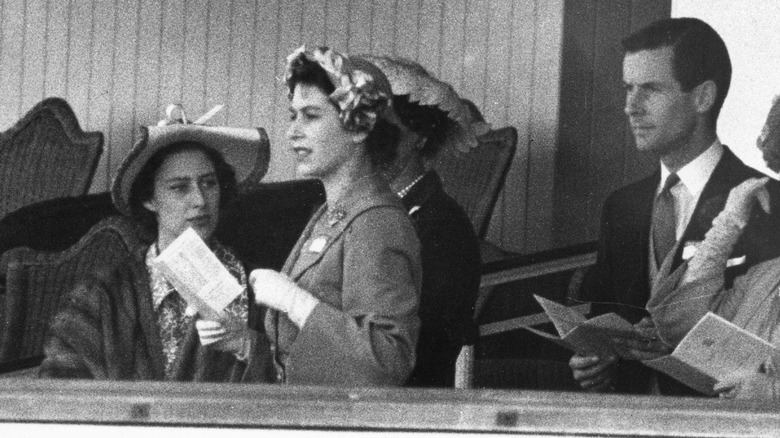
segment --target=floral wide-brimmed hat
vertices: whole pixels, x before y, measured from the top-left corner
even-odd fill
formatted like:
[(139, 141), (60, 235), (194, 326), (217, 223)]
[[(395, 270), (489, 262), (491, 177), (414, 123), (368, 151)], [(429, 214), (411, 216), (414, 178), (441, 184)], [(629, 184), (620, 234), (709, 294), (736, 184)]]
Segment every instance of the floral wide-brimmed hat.
[[(258, 180), (266, 173), (270, 159), (268, 149), (265, 145), (264, 136), (258, 128), (242, 128), (207, 126), (203, 117), (193, 122), (188, 121), (177, 104), (168, 107), (168, 118), (163, 120), (155, 126), (141, 126), (140, 137), (121, 164), (113, 181), (111, 193), (113, 203), (120, 212), (126, 215), (131, 215), (130, 198), (133, 183), (150, 158), (157, 152), (174, 143), (185, 141), (196, 142), (221, 153), (227, 163), (233, 167), (239, 184), (247, 179)], [(172, 118), (172, 107), (177, 107), (181, 112), (181, 118)]]
[(369, 55), (360, 55), (360, 57), (366, 59), (377, 66), (384, 74), (390, 82), (393, 94), (398, 96), (409, 95), (409, 101), (420, 105), (433, 106), (443, 111), (453, 123), (448, 124), (445, 144), (450, 145), (462, 152), (467, 152), (478, 145), (477, 137), (490, 130), (490, 125), (484, 122), (474, 120), (471, 110), (450, 84), (440, 80), (433, 76), (423, 67), (418, 63), (408, 59)]
[(357, 131), (372, 130), (378, 116), (393, 121), (397, 120), (391, 109), (392, 88), (389, 81), (377, 66), (366, 60), (356, 57), (349, 57), (334, 51), (326, 47), (319, 47), (313, 50), (309, 50), (303, 45), (287, 57), (287, 62), (285, 78), (289, 93), (288, 97), (292, 99), (293, 88), (292, 73), (297, 66), (306, 61), (315, 62), (327, 73), (328, 77), (336, 89), (328, 98), (340, 108), (340, 118), (343, 126), (348, 130)]

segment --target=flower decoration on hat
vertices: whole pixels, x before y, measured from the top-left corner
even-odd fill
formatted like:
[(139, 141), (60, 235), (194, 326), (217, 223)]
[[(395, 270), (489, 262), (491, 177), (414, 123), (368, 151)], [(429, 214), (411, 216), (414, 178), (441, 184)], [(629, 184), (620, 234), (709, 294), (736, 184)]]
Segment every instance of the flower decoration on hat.
[(773, 103), (768, 114), (767, 119), (757, 142), (758, 148), (762, 151), (764, 160), (767, 166), (775, 172), (780, 172), (780, 94), (773, 99)]
[(291, 78), (294, 70), (300, 63), (308, 61), (317, 63), (327, 74), (335, 89), (329, 97), (340, 109), (340, 118), (343, 125), (346, 129), (356, 131), (365, 131), (373, 129), (378, 117), (389, 117), (391, 88), (389, 83), (380, 70), (370, 63), (359, 59), (353, 59), (338, 53), (326, 47), (319, 47), (313, 50), (308, 50), (303, 45), (287, 57), (287, 63), (284, 81), (288, 84), (289, 98), (292, 98)]
[(486, 133), (491, 129), (490, 125), (482, 121), (475, 120), (470, 109), (464, 102), (451, 85), (434, 77), (423, 67), (418, 63), (407, 59), (368, 55), (360, 55), (365, 59), (374, 64), (383, 72), (391, 83), (393, 95), (409, 95), (409, 101), (420, 105), (433, 106), (443, 111), (452, 122), (447, 128), (447, 144), (452, 145), (457, 151), (466, 152), (478, 145), (477, 137)]

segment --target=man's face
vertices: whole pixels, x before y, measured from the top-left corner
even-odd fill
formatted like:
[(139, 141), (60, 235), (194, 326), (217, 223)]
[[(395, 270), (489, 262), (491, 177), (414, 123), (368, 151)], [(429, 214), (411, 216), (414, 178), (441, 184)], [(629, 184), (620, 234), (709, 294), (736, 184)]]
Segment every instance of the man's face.
[(688, 144), (695, 131), (698, 119), (693, 93), (683, 91), (681, 85), (675, 78), (673, 72), (673, 54), (671, 46), (657, 49), (640, 51), (635, 53), (627, 53), (624, 58), (623, 67), (623, 78), (626, 94), (624, 110), (627, 116), (639, 150), (653, 153), (662, 157)]

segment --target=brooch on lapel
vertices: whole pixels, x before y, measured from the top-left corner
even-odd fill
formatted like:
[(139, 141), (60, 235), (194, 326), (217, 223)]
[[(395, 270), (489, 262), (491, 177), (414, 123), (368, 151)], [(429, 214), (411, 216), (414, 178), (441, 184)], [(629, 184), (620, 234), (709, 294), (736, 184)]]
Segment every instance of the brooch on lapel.
[(342, 207), (334, 207), (333, 209), (329, 209), (326, 215), (326, 219), (329, 226), (332, 227), (336, 225), (339, 222), (346, 217), (347, 213)]

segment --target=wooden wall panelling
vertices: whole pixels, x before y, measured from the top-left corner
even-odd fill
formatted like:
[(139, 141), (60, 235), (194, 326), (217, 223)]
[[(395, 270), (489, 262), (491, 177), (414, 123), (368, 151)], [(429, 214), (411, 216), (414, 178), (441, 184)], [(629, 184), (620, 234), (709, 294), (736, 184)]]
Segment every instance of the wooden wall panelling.
[(373, 22), (373, 9), (372, 0), (348, 0), (349, 33), (348, 36), (347, 47), (343, 48), (337, 48), (339, 51), (351, 54), (370, 53), (372, 45), (371, 41)]
[(90, 77), (92, 58), (91, 48), (93, 39), (92, 12), (93, 7), (92, 0), (80, 0), (71, 2), (69, 10), (68, 41), (67, 88), (65, 92), (67, 99), (79, 121), (83, 124), (86, 120), (89, 104), (89, 87), (84, 85), (90, 83)]
[(442, 78), (442, 55), (440, 49), (442, 45), (442, 36), (444, 5), (442, 0), (422, 0), (420, 11), (421, 16), (420, 20), (418, 48), (418, 60), (429, 72), (438, 77)]
[(110, 135), (111, 142), (110, 147), (112, 151), (109, 164), (109, 182), (113, 177), (115, 171), (133, 144), (133, 134), (136, 126), (134, 118), (136, 103), (138, 57), (139, 21), (140, 4), (135, 0), (118, 0), (116, 4), (116, 23), (114, 43), (113, 71), (108, 73), (113, 76), (112, 100), (111, 104), (112, 112)]
[(325, 45), (327, 31), (326, 20), (322, 19), (327, 15), (328, 0), (307, 0), (302, 4), (303, 12), (301, 18), (301, 43), (305, 43), (307, 46), (314, 47)]
[(89, 106), (86, 120), (83, 121), (82, 128), (86, 130), (96, 130), (104, 133), (104, 150), (93, 180), (91, 192), (100, 192), (108, 190), (110, 186), (112, 170), (111, 164), (115, 154), (112, 147), (114, 143), (112, 136), (112, 117), (115, 112), (112, 102), (113, 86), (115, 79), (113, 72), (113, 67), (115, 54), (114, 47), (116, 23), (116, 1), (102, 0), (95, 3), (93, 11), (93, 37), (91, 71), (89, 85)]
[(24, 25), (24, 36), (21, 50), (24, 55), (21, 60), (23, 64), (22, 71), (22, 86), (19, 113), (24, 113), (44, 98), (45, 68), (46, 57), (45, 42), (47, 23), (46, 19), (47, 11), (45, 2), (25, 2), (23, 15)]
[(441, 79), (449, 83), (457, 90), (462, 91), (464, 63), (463, 64), (464, 52), (464, 45), (466, 38), (465, 26), (466, 22), (466, 0), (450, 0), (444, 3), (444, 7), (441, 43), (439, 47), (439, 51), (441, 70), (439, 75)]
[(605, 199), (614, 188), (624, 185), (621, 169), (628, 155), (632, 152), (624, 141), (627, 123), (623, 112), (624, 102), (624, 94), (622, 86), (622, 51), (619, 40), (630, 32), (629, 24), (630, 18), (631, 0), (607, 2), (597, 2), (594, 42), (594, 55), (593, 64), (598, 67), (593, 70), (593, 104), (591, 110), (592, 135), (589, 147), (589, 170), (588, 179), (589, 193), (584, 194), (583, 200), (585, 209), (580, 219), (586, 221), (579, 235), (573, 235), (566, 245), (586, 242), (598, 238), (601, 211), (603, 202), (595, 201)]
[(279, 33), (279, 41), (273, 62), (279, 65), (277, 76), (279, 85), (275, 94), (274, 115), (274, 125), (276, 133), (271, 142), (272, 149), (271, 156), (271, 166), (276, 166), (274, 175), (282, 179), (294, 178), (294, 159), (288, 149), (289, 142), (286, 137), (287, 122), (289, 114), (288, 110), (289, 104), (287, 97), (287, 91), (283, 82), (284, 78), (285, 58), (302, 44), (302, 35), (303, 11), (302, 4), (281, 0), (280, 5), (280, 19), (281, 27)]
[(325, 44), (328, 46), (337, 50), (344, 51), (348, 46), (350, 30), (348, 23), (350, 15), (349, 1), (328, 1), (326, 15), (325, 19), (326, 23), (326, 35)]
[(130, 132), (132, 138), (131, 145), (138, 137), (139, 126), (146, 126), (156, 124), (163, 116), (167, 103), (160, 102), (160, 86), (162, 81), (161, 68), (161, 49), (163, 18), (161, 3), (156, 0), (141, 0), (139, 4), (138, 27), (138, 62), (136, 74), (137, 89), (133, 111), (133, 125)]
[(462, 86), (458, 89), (462, 96), (472, 100), (480, 108), (484, 109), (485, 101), (485, 90), (496, 85), (489, 82), (486, 73), (488, 61), (488, 43), (492, 24), (489, 20), (490, 8), (490, 0), (469, 0), (465, 8), (464, 44), (463, 62), (461, 75), (462, 79)]
[(184, 62), (186, 42), (185, 37), (185, 0), (167, 0), (162, 2), (159, 49), (159, 79), (157, 112), (153, 115), (160, 119), (164, 116), (164, 110), (171, 104), (182, 103), (183, 97), (185, 66)]
[(69, 46), (70, 0), (47, 0), (47, 17), (46, 40), (46, 75), (44, 92), (45, 96), (66, 96), (67, 91)]
[(278, 19), (280, 8), (279, 0), (272, 1), (256, 2), (254, 12), (255, 18), (254, 27), (253, 49), (251, 56), (253, 60), (252, 90), (252, 99), (251, 110), (253, 126), (263, 127), (268, 131), (271, 149), (269, 172), (268, 177), (280, 179), (288, 174), (279, 172), (281, 154), (278, 140), (274, 127), (277, 102), (277, 95), (284, 94), (279, 80), (283, 73), (283, 62), (277, 54), (279, 45), (279, 36), (282, 23)]
[[(206, 37), (206, 51), (205, 106), (193, 116), (200, 116), (218, 104), (229, 105), (228, 96), (229, 83), (233, 80), (240, 81), (244, 78), (233, 77), (233, 71), (229, 69), (230, 65), (230, 43), (233, 30), (230, 26), (232, 0), (225, 0), (217, 2), (209, 2), (208, 29)], [(229, 113), (226, 108), (211, 119), (210, 123), (222, 125), (227, 124), (227, 117)]]
[(0, 93), (2, 93), (2, 104), (0, 104), (0, 115), (6, 127), (12, 125), (17, 119), (16, 115), (21, 112), (20, 103), (22, 84), (22, 79), (24, 39), (24, 6), (22, 2), (2, 2), (2, 14), (0, 22), (1, 27), (0, 32), (0, 42), (2, 46), (0, 53), (0, 74), (2, 78), (0, 82)]
[(202, 114), (206, 105), (206, 91), (205, 86), (208, 67), (208, 41), (209, 13), (207, 0), (191, 0), (185, 2), (183, 11), (185, 24), (184, 49), (184, 68), (182, 78), (182, 98), (181, 102), (186, 111), (192, 116)]
[[(505, 188), (497, 204), (488, 233), (488, 239), (507, 249), (522, 252), (526, 250), (528, 240), (526, 231), (530, 220), (528, 191), (530, 172), (530, 151), (532, 135), (530, 127), (534, 103), (530, 91), (535, 83), (535, 41), (539, 36), (536, 22), (539, 15), (537, 2), (516, 2), (512, 3), (510, 41), (508, 55), (510, 79), (506, 87), (508, 92), (506, 103), (507, 116), (503, 124), (515, 126), (518, 131), (517, 151), (507, 175)], [(497, 126), (501, 126), (501, 120), (487, 120)]]
[(394, 29), (395, 33), (393, 39), (395, 45), (394, 52), (396, 55), (410, 59), (418, 59), (419, 52), (418, 52), (420, 37), (419, 30), (422, 19), (430, 20), (430, 17), (424, 16), (420, 13), (421, 0), (396, 0), (396, 13)]
[[(227, 86), (227, 92), (225, 113), (226, 125), (241, 127), (264, 127), (256, 120), (252, 111), (253, 75), (253, 59), (251, 55), (254, 51), (255, 7), (255, 0), (233, 0), (230, 15), (230, 22), (231, 36), (228, 49), (230, 74)], [(271, 81), (273, 76), (268, 76), (266, 81)]]
[[(510, 2), (488, 2), (488, 22), (489, 30), (486, 45), (486, 61), (482, 73), (485, 86), (480, 107), (484, 117), (496, 127), (501, 127), (509, 124), (508, 107), (518, 104), (510, 100), (509, 85), (512, 80), (511, 62), (513, 25), (512, 20), (506, 18), (512, 16), (514, 5)], [(519, 75), (528, 74), (525, 72), (515, 72)]]
[(535, 252), (550, 248), (553, 221), (552, 214), (554, 162), (557, 138), (559, 105), (558, 100), (560, 85), (559, 79), (561, 56), (560, 50), (563, 24), (563, 1), (547, 1), (538, 1), (536, 13), (536, 35), (534, 39), (534, 80), (528, 91), (531, 93), (532, 110), (529, 122), (530, 138), (528, 161), (528, 184), (524, 186), (527, 192), (528, 200), (525, 206), (527, 212), (526, 237), (523, 248), (524, 252)]
[(567, 1), (565, 5), (561, 76), (561, 95), (559, 137), (556, 160), (554, 214), (555, 234), (555, 246), (563, 246), (574, 236), (583, 236), (587, 228), (587, 204), (591, 197), (588, 181), (592, 133), (593, 93), (594, 62), (597, 6), (594, 2)]
[[(376, 54), (396, 54), (395, 41), (396, 29), (397, 25), (396, 18), (397, 1), (389, 0), (378, 2), (373, 2), (373, 8), (371, 32), (371, 43), (370, 52)], [(358, 54), (368, 52), (355, 52)]]

